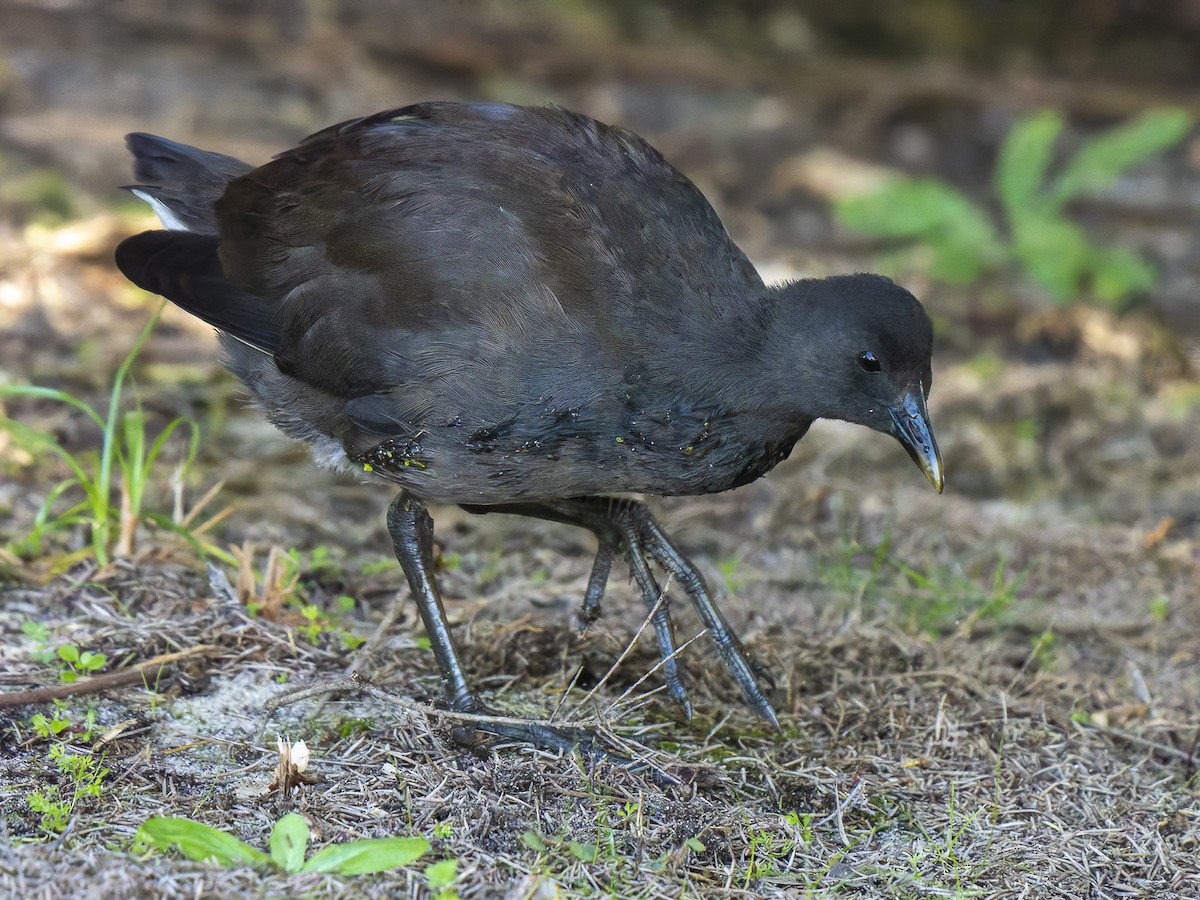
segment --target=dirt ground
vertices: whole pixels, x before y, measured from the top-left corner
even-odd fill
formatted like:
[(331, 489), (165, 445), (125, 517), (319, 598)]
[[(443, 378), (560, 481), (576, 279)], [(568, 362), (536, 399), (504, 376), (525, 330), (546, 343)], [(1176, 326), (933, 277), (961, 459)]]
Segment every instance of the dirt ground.
[[(173, 440), (150, 478), (147, 506), (170, 515), (222, 484), (192, 524), (230, 509), (202, 538), (246, 557), (242, 569), (203, 555), (172, 531), (144, 523), (131, 554), (99, 568), (79, 527), (16, 552), (65, 466), (0, 434), (0, 698), (60, 683), (62, 644), (106, 655), (105, 675), (173, 654), (123, 685), (0, 711), (0, 896), (431, 896), (423, 867), (453, 858), (458, 896), (1200, 897), (1200, 393), (1194, 377), (1200, 361), (1200, 138), (1192, 141), (1081, 211), (1095, 233), (1148, 248), (1164, 270), (1159, 292), (1123, 316), (1084, 305), (1056, 308), (1013, 274), (963, 290), (904, 275), (937, 320), (938, 344), (930, 408), (947, 469), (947, 492), (937, 497), (893, 440), (848, 425), (821, 422), (770, 476), (727, 495), (650, 501), (664, 524), (704, 572), (725, 612), (777, 681), (778, 734), (747, 710), (682, 596), (672, 599), (695, 712), (690, 723), (658, 693), (653, 640), (638, 633), (645, 613), (624, 569), (615, 567), (601, 619), (582, 635), (574, 622), (595, 547), (588, 533), (547, 523), (434, 508), (448, 610), (473, 683), (505, 714), (592, 723), (651, 772), (493, 743), (466, 750), (452, 741), (434, 663), (383, 526), (390, 490), (325, 474), (258, 417), (219, 366), (210, 329), (168, 309), (132, 370), (152, 435), (177, 415), (199, 423), (200, 456), (177, 487), (171, 473), (185, 442)], [(699, 39), (660, 46), (592, 42), (578, 19), (534, 18), (525, 4), (491, 5), (488, 17), (421, 20), (390, 50), (375, 18), (320, 19), (297, 37), (260, 9), (242, 32), (225, 16), (177, 9), (171, 22), (132, 2), (72, 10), (10, 4), (0, 150), (9, 181), (43, 188), (5, 196), (0, 217), (0, 383), (53, 385), (103, 408), (113, 373), (157, 305), (115, 273), (111, 248), (151, 220), (105, 187), (129, 178), (119, 135), (142, 128), (261, 160), (320, 124), (430, 96), (557, 101), (642, 131), (711, 196), (735, 237), (771, 279), (871, 268), (880, 250), (832, 224), (821, 180), (868, 164), (924, 168), (978, 187), (1012, 118), (1048, 101), (1087, 126), (1178, 94), (1145, 82), (1103, 92), (1092, 78), (959, 76), (935, 64), (842, 62), (836, 83), (820, 57), (786, 66), (719, 54)], [(423, 835), (433, 847), (417, 865), (372, 876), (292, 875), (202, 863), (134, 846), (134, 833), (151, 816), (191, 817), (265, 848), (272, 824), (289, 810), (306, 817), (316, 846), (385, 835)], [(5, 400), (0, 410), (87, 458), (100, 436), (83, 415), (47, 400)], [(272, 791), (277, 735), (308, 744), (312, 784)], [(108, 769), (93, 796), (52, 760), (55, 743)], [(272, 550), (293, 555), (283, 582), (244, 603)], [(50, 829), (29, 801), (32, 795), (74, 799), (62, 829)], [(52, 223), (34, 213), (57, 195), (49, 170), (72, 188), (67, 210)], [(32, 725), (37, 713), (68, 723), (52, 741)], [(360, 645), (401, 604), (371, 655)], [(136, 64), (105, 39), (141, 41)]]

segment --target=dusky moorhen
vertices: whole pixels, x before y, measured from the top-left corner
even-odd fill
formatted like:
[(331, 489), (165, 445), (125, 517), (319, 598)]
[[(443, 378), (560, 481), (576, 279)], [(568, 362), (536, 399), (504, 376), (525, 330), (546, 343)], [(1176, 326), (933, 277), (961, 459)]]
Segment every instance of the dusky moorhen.
[[(668, 693), (690, 714), (667, 607), (651, 561), (682, 586), (749, 704), (768, 722), (778, 724), (760, 683), (771, 679), (744, 651), (697, 570), (673, 544), (642, 502), (612, 494), (696, 495), (733, 489), (765, 474), (784, 458), (817, 418), (844, 419), (896, 437), (940, 493), (944, 472), (925, 406), (931, 382), (931, 324), (918, 300), (884, 276), (855, 274), (766, 286), (697, 188), (639, 136), (564, 109), (430, 101), (327, 127), (260, 168), (145, 133), (127, 136), (139, 185), (130, 188), (153, 207), (167, 230), (136, 234), (118, 246), (116, 264), (134, 284), (163, 296), (218, 329), (225, 362), (277, 427), (309, 445), (318, 464), (355, 469), (400, 486), (386, 521), (441, 669), (446, 697), (455, 710), (486, 712), (463, 673), (432, 568), (433, 524), (426, 503), (457, 504), (470, 511), (515, 513), (580, 526), (594, 532), (600, 543), (582, 606), (585, 622), (597, 617), (613, 558), (622, 552), (652, 618)], [(486, 731), (559, 748), (587, 738), (565, 729), (484, 724)]]

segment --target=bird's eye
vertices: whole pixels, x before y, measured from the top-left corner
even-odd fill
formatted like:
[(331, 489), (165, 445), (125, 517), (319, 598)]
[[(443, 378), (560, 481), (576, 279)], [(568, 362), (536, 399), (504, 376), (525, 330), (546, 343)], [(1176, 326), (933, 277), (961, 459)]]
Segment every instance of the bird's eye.
[(864, 371), (876, 373), (881, 371), (881, 364), (877, 356), (872, 351), (866, 351), (861, 353), (858, 359), (859, 365)]

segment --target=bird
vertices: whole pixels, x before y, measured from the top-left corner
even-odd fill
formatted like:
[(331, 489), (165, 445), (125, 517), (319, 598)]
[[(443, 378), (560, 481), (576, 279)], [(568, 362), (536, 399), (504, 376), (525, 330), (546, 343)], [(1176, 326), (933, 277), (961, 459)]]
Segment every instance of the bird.
[(387, 510), (387, 529), (434, 651), (445, 703), (459, 713), (480, 714), (483, 732), (551, 747), (580, 747), (590, 737), (565, 727), (484, 723), (491, 708), (470, 685), (444, 609), (434, 565), (433, 505), (457, 505), (472, 513), (508, 513), (583, 527), (599, 541), (580, 610), (584, 624), (597, 619), (613, 562), (623, 556), (653, 627), (666, 692), (690, 718), (692, 712), (663, 585), (676, 584), (688, 598), (747, 704), (775, 729), (771, 674), (744, 649), (698, 569), (669, 537), (640, 495), (705, 495), (754, 482), (786, 458), (817, 418), (849, 421), (896, 438), (939, 494), (945, 477), (926, 402), (931, 385), (932, 324), (919, 300), (882, 275), (855, 273), (766, 285), (698, 188), (640, 136), (559, 107), (431, 100), (327, 126), (260, 167), (150, 134), (127, 135), (137, 183), (128, 188), (156, 211), (163, 228), (129, 236), (116, 247), (115, 264), (133, 284), (165, 298), (217, 329), (223, 361), (274, 425), (310, 447), (315, 462), (398, 488)]

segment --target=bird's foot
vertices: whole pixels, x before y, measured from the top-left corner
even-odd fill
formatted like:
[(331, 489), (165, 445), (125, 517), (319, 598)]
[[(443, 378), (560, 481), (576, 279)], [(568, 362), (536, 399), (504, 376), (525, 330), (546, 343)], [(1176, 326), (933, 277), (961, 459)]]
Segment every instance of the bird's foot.
[(647, 772), (658, 784), (669, 784), (677, 781), (651, 762), (632, 758), (617, 748), (599, 732), (583, 727), (525, 720), (503, 716), (472, 695), (453, 703), (454, 711), (462, 715), (460, 722), (451, 729), (451, 737), (456, 744), (473, 749), (481, 747), (490, 736), (552, 752), (567, 754), (579, 753), (588, 763), (605, 762), (637, 772)]

